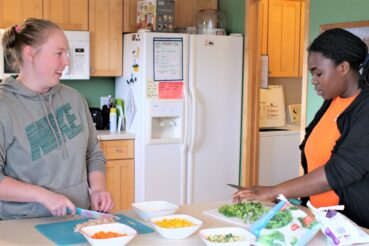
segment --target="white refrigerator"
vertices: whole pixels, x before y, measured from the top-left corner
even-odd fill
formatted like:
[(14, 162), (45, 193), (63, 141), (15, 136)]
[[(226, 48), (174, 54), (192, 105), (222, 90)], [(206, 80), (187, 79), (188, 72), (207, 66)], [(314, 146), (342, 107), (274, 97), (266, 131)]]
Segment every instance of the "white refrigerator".
[(243, 38), (239, 36), (218, 36), (147, 32), (149, 33), (124, 34), (124, 47), (123, 76), (116, 79), (116, 98), (123, 98), (125, 103), (126, 130), (135, 134), (135, 201), (165, 200), (179, 204), (188, 204), (199, 202), (230, 200), (235, 190), (227, 186), (226, 183), (239, 184), (241, 142)]

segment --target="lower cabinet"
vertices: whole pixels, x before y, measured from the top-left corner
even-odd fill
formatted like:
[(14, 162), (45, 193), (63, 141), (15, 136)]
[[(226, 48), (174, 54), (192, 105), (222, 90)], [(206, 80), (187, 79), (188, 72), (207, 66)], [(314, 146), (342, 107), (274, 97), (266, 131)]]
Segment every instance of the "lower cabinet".
[(101, 140), (100, 144), (105, 156), (107, 164), (106, 167), (106, 181), (107, 189), (112, 195), (115, 205), (112, 212), (131, 209), (131, 205), (134, 200), (134, 140)]

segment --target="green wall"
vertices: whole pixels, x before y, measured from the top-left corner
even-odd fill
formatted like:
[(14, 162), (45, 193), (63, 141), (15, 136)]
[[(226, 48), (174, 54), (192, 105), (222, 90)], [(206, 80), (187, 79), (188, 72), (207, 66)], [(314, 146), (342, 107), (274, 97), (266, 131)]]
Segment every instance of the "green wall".
[[(369, 20), (369, 0), (311, 0), (310, 5), (310, 29), (309, 38), (310, 42), (316, 37), (317, 37), (320, 31), (320, 25), (325, 24), (337, 23), (346, 22), (356, 21)], [(307, 124), (312, 120), (316, 112), (322, 104), (323, 99), (317, 95), (311, 83), (311, 78), (309, 75), (308, 84), (307, 107)]]
[(100, 96), (106, 96), (111, 95), (113, 98), (115, 95), (115, 77), (96, 77), (89, 80), (74, 80), (66, 81), (62, 80), (62, 83), (67, 85), (77, 90), (86, 98), (88, 103), (90, 107), (100, 107)]
[(226, 16), (226, 30), (228, 34), (233, 33), (244, 33), (244, 28), (245, 6), (245, 0), (219, 0), (218, 3), (219, 10), (221, 10)]

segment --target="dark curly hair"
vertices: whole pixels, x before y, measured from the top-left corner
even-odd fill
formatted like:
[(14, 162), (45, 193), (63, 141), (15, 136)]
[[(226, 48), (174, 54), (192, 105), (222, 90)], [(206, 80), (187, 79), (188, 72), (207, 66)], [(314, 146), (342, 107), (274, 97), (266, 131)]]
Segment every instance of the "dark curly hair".
[[(369, 67), (368, 48), (365, 42), (363, 41), (357, 36), (346, 30), (339, 28), (336, 28), (327, 30), (319, 35), (312, 43), (308, 49), (308, 52), (319, 52), (325, 57), (333, 61), (337, 65), (345, 61), (349, 63), (351, 68), (356, 71), (361, 75), (359, 81), (359, 86), (369, 86)], [(359, 71), (362, 69), (361, 74)]]

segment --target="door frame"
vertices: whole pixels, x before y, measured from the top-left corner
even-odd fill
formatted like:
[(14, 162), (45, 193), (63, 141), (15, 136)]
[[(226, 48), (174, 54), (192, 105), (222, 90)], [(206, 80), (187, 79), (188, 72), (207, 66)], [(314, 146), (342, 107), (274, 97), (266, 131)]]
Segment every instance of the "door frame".
[[(259, 100), (260, 92), (259, 87), (261, 79), (261, 62), (259, 41), (261, 37), (259, 18), (259, 10), (260, 0), (247, 0), (245, 6), (245, 20), (244, 65), (243, 104), (242, 121), (242, 140), (241, 163), (241, 170), (240, 181), (241, 185), (248, 187), (258, 185), (259, 167)], [(307, 91), (308, 74), (307, 65), (307, 49), (309, 41), (310, 0), (305, 0), (305, 4), (304, 13), (305, 17), (304, 26), (304, 46), (302, 70), (302, 83), (301, 116), (301, 121), (300, 136), (302, 140), (305, 133), (306, 119)], [(300, 175), (303, 173), (300, 167)]]

